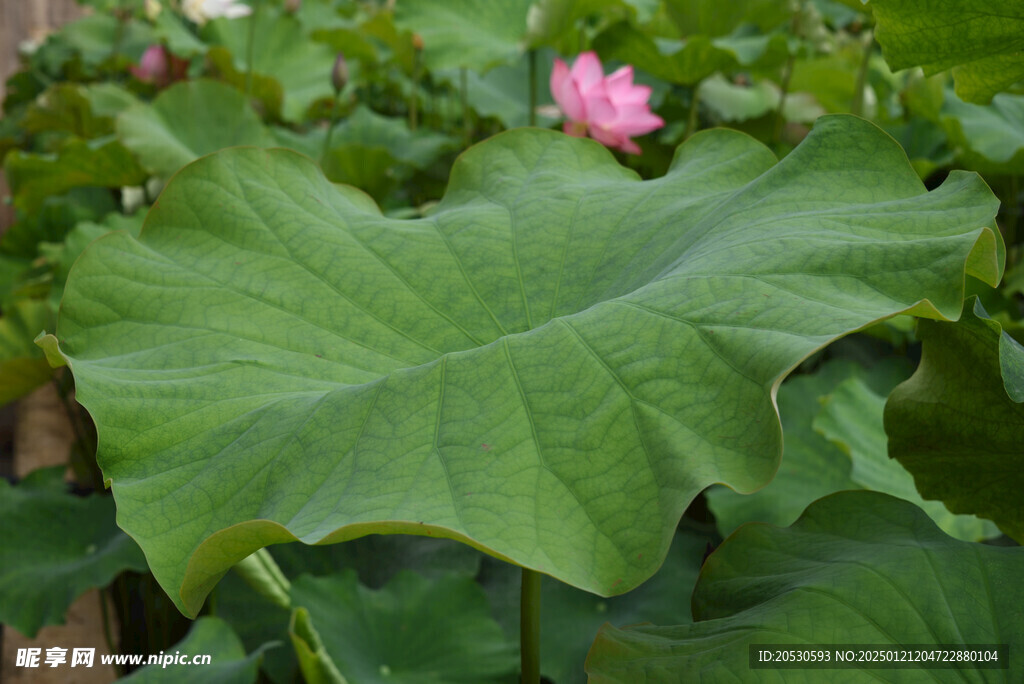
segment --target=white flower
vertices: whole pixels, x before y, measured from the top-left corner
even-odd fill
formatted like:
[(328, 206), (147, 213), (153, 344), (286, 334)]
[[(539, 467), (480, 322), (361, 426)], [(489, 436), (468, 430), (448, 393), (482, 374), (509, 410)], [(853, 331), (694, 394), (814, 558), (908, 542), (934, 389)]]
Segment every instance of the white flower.
[(231, 19), (246, 16), (252, 13), (252, 8), (243, 4), (236, 4), (238, 0), (185, 0), (182, 4), (182, 10), (187, 18), (197, 24), (201, 25), (212, 19), (223, 17)]

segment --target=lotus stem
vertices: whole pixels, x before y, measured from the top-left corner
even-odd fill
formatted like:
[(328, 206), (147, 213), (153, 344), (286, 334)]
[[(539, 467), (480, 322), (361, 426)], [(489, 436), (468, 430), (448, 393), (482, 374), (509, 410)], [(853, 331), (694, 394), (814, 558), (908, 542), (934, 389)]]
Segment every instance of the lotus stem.
[(684, 141), (688, 139), (695, 133), (699, 123), (699, 113), (700, 95), (699, 88), (701, 83), (700, 81), (693, 86), (687, 124), (684, 136)]
[[(119, 651), (113, 637), (111, 621), (108, 603), (108, 589), (99, 589), (97, 592), (100, 603), (102, 626), (105, 642), (109, 652), (112, 655), (117, 655)], [(124, 674), (122, 665), (114, 661), (113, 666), (115, 670), (115, 674), (120, 678)]]
[(465, 67), (460, 67), (460, 98), (463, 118), (465, 145), (468, 147), (472, 139), (470, 114), (468, 100), (468, 69)]
[(336, 127), (339, 118), (338, 113), (340, 102), (340, 91), (336, 91), (332, 106), (331, 117), (327, 133), (324, 142), (320, 157), (320, 163), (322, 168), (327, 155), (329, 151), (334, 128)]
[(249, 18), (249, 32), (247, 45), (246, 64), (245, 93), (247, 99), (251, 97), (252, 93), (254, 50), (257, 17), (260, 7), (260, 0), (254, 0), (252, 7), (252, 12)]
[(528, 101), (529, 105), (528, 122), (530, 126), (537, 126), (536, 118), (537, 100), (537, 49), (531, 48), (528, 53), (528, 63), (529, 85)]
[(541, 574), (523, 567), (522, 572), (521, 601), (521, 652), (522, 684), (540, 684), (540, 610)]
[(864, 53), (857, 77), (853, 99), (851, 105), (851, 113), (858, 116), (863, 116), (864, 90), (874, 43), (873, 34), (869, 29), (866, 34)]

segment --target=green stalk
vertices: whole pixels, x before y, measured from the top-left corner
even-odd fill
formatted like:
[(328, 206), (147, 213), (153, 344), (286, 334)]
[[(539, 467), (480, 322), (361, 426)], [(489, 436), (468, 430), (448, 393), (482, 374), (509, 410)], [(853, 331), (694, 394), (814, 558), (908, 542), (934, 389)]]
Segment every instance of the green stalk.
[(1020, 189), (1019, 176), (1015, 174), (1010, 176), (1009, 181), (1010, 188), (1009, 189), (1008, 208), (1006, 220), (1005, 224), (1004, 237), (1006, 245), (1012, 247), (1016, 242), (1018, 234), (1018, 230), (1021, 214)]
[[(785, 65), (780, 86), (780, 98), (776, 112), (773, 136), (773, 147), (778, 148), (782, 135), (784, 124), (784, 108), (795, 63), (795, 55), (790, 54)], [(800, 19), (804, 4), (802, 0), (791, 21), (791, 32), (797, 38), (800, 34)]]
[(699, 124), (699, 105), (700, 101), (699, 92), (700, 81), (693, 86), (690, 107), (688, 114), (688, 118), (687, 125), (684, 137), (684, 141), (690, 138), (696, 131)]
[(521, 652), (522, 684), (540, 684), (540, 610), (541, 574), (523, 567), (522, 572), (521, 603)]
[(469, 146), (472, 137), (471, 132), (471, 124), (468, 100), (468, 71), (466, 67), (460, 67), (460, 98), (462, 111), (464, 130), (465, 146)]
[(537, 49), (531, 48), (528, 53), (529, 83), (529, 92), (528, 96), (529, 108), (529, 115), (528, 122), (530, 126), (536, 126), (537, 92)]
[(262, 548), (234, 565), (233, 569), (253, 590), (279, 607), (287, 610), (291, 610), (290, 583), (287, 579), (266, 548)]
[(333, 131), (337, 124), (338, 120), (338, 114), (340, 99), (340, 91), (336, 91), (333, 103), (330, 122), (328, 130), (320, 156), (320, 162), (322, 166), (330, 147)]
[(863, 98), (865, 85), (874, 43), (872, 31), (868, 30), (864, 53), (857, 77), (854, 95), (851, 105), (851, 113), (858, 116), (862, 116), (863, 108)]
[(781, 140), (785, 120), (783, 112), (787, 97), (795, 61), (795, 57), (790, 54), (786, 63), (780, 88), (780, 96), (775, 118), (775, 125), (773, 135), (773, 145), (777, 148)]
[[(111, 628), (111, 622), (107, 603), (108, 595), (108, 589), (100, 589), (98, 592), (101, 605), (101, 616), (105, 642), (111, 655), (116, 655), (120, 652), (116, 647)], [(123, 667), (115, 662), (113, 666), (115, 670), (115, 674), (120, 678), (124, 674)]]
[(247, 99), (251, 97), (252, 93), (254, 50), (256, 27), (256, 21), (259, 10), (260, 4), (259, 0), (255, 0), (252, 6), (252, 11), (249, 22), (249, 32), (247, 45), (246, 66), (245, 91)]
[(412, 77), (412, 83), (409, 106), (409, 127), (411, 131), (416, 131), (418, 126), (418, 94), (422, 68), (421, 50), (415, 50)]

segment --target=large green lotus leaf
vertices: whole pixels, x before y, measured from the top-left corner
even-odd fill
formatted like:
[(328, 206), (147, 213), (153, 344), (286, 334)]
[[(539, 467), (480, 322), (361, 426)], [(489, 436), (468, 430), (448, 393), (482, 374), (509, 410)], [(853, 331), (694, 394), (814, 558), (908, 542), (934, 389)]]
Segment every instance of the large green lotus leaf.
[[(655, 575), (646, 583), (625, 595), (605, 598), (582, 591), (548, 577), (542, 578), (540, 607), (541, 611), (541, 673), (551, 681), (560, 684), (585, 684), (584, 663), (589, 649), (600, 627), (606, 622), (619, 626), (648, 622), (676, 624), (691, 622), (690, 598), (709, 544), (717, 544), (721, 540), (688, 530), (677, 532), (667, 557)], [(493, 612), (512, 642), (518, 642), (520, 625), (521, 574), (515, 566), (485, 557), (479, 581), (488, 593)]]
[[(622, 630), (607, 626), (600, 632), (588, 656), (587, 669), (592, 684), (616, 682), (776, 682), (816, 684), (820, 682), (888, 682), (894, 684), (925, 682), (1019, 682), (1024, 676), (1024, 662), (1014, 656), (1024, 630), (1024, 614), (1018, 607), (1024, 595), (1019, 579), (1024, 559), (1024, 549), (989, 546), (949, 539), (916, 505), (876, 492), (840, 492), (813, 503), (791, 528), (778, 528), (758, 523), (742, 526), (707, 559), (693, 595), (694, 624), (669, 627), (643, 625)], [(752, 644), (833, 645), (839, 649), (845, 644), (1003, 644), (1010, 643), (1009, 669), (870, 669), (750, 669), (748, 647)]]
[(147, 178), (131, 153), (116, 139), (106, 137), (88, 141), (73, 139), (68, 141), (57, 155), (47, 154), (34, 154), (17, 151), (10, 152), (4, 159), (4, 171), (17, 207), (30, 214), (37, 210), (48, 196), (61, 194), (78, 187), (118, 187), (139, 185)]
[[(292, 583), (292, 605), (305, 611), (336, 671), (353, 684), (421, 683), (468, 684), (502, 681), (517, 668), (516, 648), (492, 617), (485, 593), (471, 578), (448, 574), (431, 581), (411, 571), (400, 571), (380, 590), (372, 590), (360, 585), (353, 570), (345, 570), (335, 575), (319, 578), (304, 576)], [(300, 647), (298, 656), (304, 672), (308, 670)], [(297, 646), (309, 641), (302, 638)]]
[[(296, 18), (263, 2), (254, 19), (256, 23), (254, 37), (256, 48), (253, 52), (253, 71), (260, 77), (258, 85), (266, 89), (268, 80), (275, 82), (281, 89), (281, 116), (290, 121), (301, 120), (311, 104), (319, 99), (333, 97), (331, 73), (337, 55), (328, 47), (309, 39)], [(207, 43), (223, 46), (231, 54), (229, 60), (221, 49), (216, 61), (218, 67), (233, 84), (244, 88), (251, 19), (243, 21), (222, 18), (209, 22), (204, 28), (202, 36)]]
[(805, 141), (780, 163), (755, 140), (734, 131), (712, 131), (690, 138), (664, 178), (643, 182), (594, 141), (521, 128), (474, 147), (457, 160), (447, 193), (430, 217), (410, 222), (384, 218), (365, 194), (330, 184), (308, 158), (286, 150), (234, 148), (200, 159), (177, 174), (151, 210), (139, 241), (119, 232), (97, 240), (78, 260), (67, 282), (57, 334), (42, 340), (54, 362), (68, 361), (76, 375), (77, 397), (98, 423), (100, 463), (118, 501), (120, 523), (143, 547), (156, 575), (185, 612), (193, 615), (225, 569), (261, 546), (291, 540), (329, 544), (377, 532), (445, 536), (599, 594), (622, 593), (640, 584), (659, 567), (681, 513), (700, 490), (717, 481), (747, 493), (769, 482), (777, 467), (782, 437), (773, 399), (778, 382), (803, 358), (847, 332), (902, 311), (950, 319), (960, 316), (965, 270), (992, 284), (1001, 273), (1002, 244), (990, 229), (997, 201), (977, 175), (956, 171), (934, 192), (926, 192), (896, 144), (876, 127), (853, 116), (823, 117)]
[[(229, 624), (217, 617), (205, 616), (195, 622), (183, 640), (161, 653), (172, 657), (176, 654), (186, 654), (190, 659), (188, 663), (151, 664), (136, 670), (118, 681), (134, 684), (175, 684), (185, 681), (195, 684), (252, 684), (257, 681), (260, 663), (265, 649), (276, 646), (269, 642), (249, 655)], [(210, 655), (210, 662), (202, 665), (192, 664), (191, 659), (198, 655)]]
[(0, 514), (5, 530), (0, 542), (0, 622), (13, 627), (26, 636), (33, 637), (42, 626), (61, 623), (68, 608), (74, 600), (90, 588), (105, 586), (124, 570), (145, 571), (146, 562), (137, 545), (116, 526), (114, 516), (114, 503), (109, 496), (78, 497), (66, 491), (63, 480), (64, 466), (34, 471), (16, 487), (0, 478)]
[(947, 90), (939, 118), (962, 165), (983, 173), (1007, 175), (1024, 173), (1024, 95), (997, 94), (989, 105), (979, 105), (962, 102), (951, 90)]
[(136, 155), (145, 169), (164, 178), (169, 178), (186, 164), (204, 155), (229, 146), (240, 145), (268, 146), (272, 144), (272, 139), (243, 93), (223, 83), (200, 79), (181, 82), (161, 92), (152, 103), (140, 103), (124, 112), (117, 119), (117, 130), (122, 143)]
[(406, 0), (396, 5), (395, 24), (400, 29), (411, 31), (422, 38), (424, 63), (430, 70), (463, 67), (470, 67), (482, 72), (498, 64), (514, 62), (525, 47), (525, 36), (527, 32), (527, 13), (534, 0), (494, 0), (487, 2), (472, 0)]
[(53, 378), (53, 372), (41, 351), (32, 341), (42, 331), (51, 327), (54, 321), (54, 311), (46, 302), (37, 300), (18, 300), (10, 307), (6, 307), (0, 317), (0, 405), (6, 404), (25, 395)]
[(987, 0), (983, 3), (973, 0), (933, 0), (924, 5), (917, 0), (870, 0), (876, 24), (876, 37), (882, 48), (886, 60), (894, 70), (917, 66), (923, 67), (926, 75), (952, 68), (957, 94), (966, 101), (981, 104), (987, 104), (995, 94), (1024, 79), (1024, 4), (1016, 0)]
[(1024, 544), (1024, 432), (1024, 348), (990, 319), (976, 297), (969, 298), (963, 318), (955, 324), (920, 321), (918, 334), (923, 343), (922, 359), (916, 373), (892, 393), (885, 408), (885, 427), (889, 437), (889, 453), (912, 473), (923, 497), (942, 500), (951, 511), (978, 515), (995, 521), (1004, 532)]
[(966, 541), (977, 541), (998, 536), (999, 532), (992, 523), (969, 515), (954, 515), (940, 501), (925, 501), (918, 492), (912, 476), (895, 460), (889, 457), (883, 419), (887, 393), (877, 393), (857, 376), (841, 382), (831, 394), (823, 399), (821, 410), (813, 421), (813, 426), (848, 456), (853, 464), (850, 478), (857, 487), (885, 493), (904, 499), (923, 509), (941, 529), (952, 537)]
[[(851, 361), (838, 360), (825, 363), (812, 374), (791, 376), (778, 389), (777, 400), (784, 439), (783, 457), (778, 472), (768, 485), (752, 494), (741, 494), (723, 486), (712, 487), (706, 493), (708, 506), (714, 515), (719, 532), (725, 537), (745, 522), (763, 522), (784, 526), (792, 524), (809, 504), (817, 499), (841, 490), (861, 488), (851, 480), (852, 463), (849, 458), (812, 427), (813, 419), (820, 409), (820, 399), (829, 394), (845, 379), (865, 373), (864, 369)], [(909, 376), (909, 371), (896, 379), (890, 386)]]

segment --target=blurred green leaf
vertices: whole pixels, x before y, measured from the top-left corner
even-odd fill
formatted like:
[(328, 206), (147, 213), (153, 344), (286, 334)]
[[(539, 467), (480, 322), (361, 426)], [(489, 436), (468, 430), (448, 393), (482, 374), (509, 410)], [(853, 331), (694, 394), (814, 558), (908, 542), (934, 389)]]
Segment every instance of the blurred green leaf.
[(113, 119), (109, 116), (94, 115), (91, 100), (85, 95), (85, 88), (72, 83), (58, 83), (49, 88), (30, 105), (21, 122), (27, 133), (37, 133), (51, 131), (62, 131), (77, 137), (86, 139), (98, 137), (113, 133)]
[(19, 300), (10, 307), (5, 307), (0, 318), (0, 405), (6, 404), (25, 395), (53, 378), (53, 372), (40, 349), (32, 341), (44, 330), (53, 330), (56, 319), (55, 312), (46, 302), (35, 300)]
[(527, 15), (533, 0), (490, 0), (486, 3), (475, 0), (405, 0), (396, 5), (395, 23), (397, 27), (418, 34), (423, 42), (423, 60), (430, 70), (466, 67), (483, 73), (493, 66), (515, 62), (526, 47)]
[(997, 175), (1015, 175), (1024, 173), (1024, 95), (996, 94), (989, 105), (978, 105), (964, 102), (948, 89), (939, 117), (959, 162), (965, 167), (983, 173)]
[[(191, 684), (253, 684), (257, 681), (260, 663), (265, 649), (282, 645), (270, 643), (247, 655), (242, 643), (227, 623), (217, 617), (207, 616), (196, 620), (186, 637), (160, 654), (163, 658), (173, 658), (178, 654), (189, 657), (189, 663), (158, 663), (144, 666), (118, 681), (134, 684), (177, 684), (186, 680)], [(192, 664), (191, 658), (210, 655), (210, 662), (202, 665)]]
[(137, 63), (146, 49), (156, 41), (151, 27), (147, 24), (130, 18), (122, 23), (110, 13), (92, 13), (65, 25), (48, 40), (64, 43), (79, 54), (86, 65), (93, 67), (97, 66), (108, 60), (116, 54), (122, 55), (131, 61)]
[(711, 37), (723, 36), (731, 33), (738, 27), (745, 24), (756, 26), (762, 33), (770, 31), (790, 19), (793, 13), (789, 3), (781, 0), (730, 0), (727, 11), (720, 0), (666, 0), (666, 7), (669, 15), (684, 37), (700, 35)]
[(269, 146), (274, 142), (244, 95), (226, 84), (200, 79), (180, 82), (163, 91), (150, 103), (139, 103), (121, 114), (117, 122), (118, 135), (125, 147), (133, 152), (147, 171), (167, 179), (188, 163), (199, 157), (229, 146), (242, 145)]
[(334, 182), (349, 184), (366, 192), (381, 204), (385, 204), (405, 180), (417, 169), (425, 168), (438, 159), (440, 155), (457, 147), (459, 141), (446, 135), (426, 129), (411, 132), (404, 118), (385, 117), (360, 104), (346, 119), (336, 125), (330, 140), (330, 149), (323, 153), (326, 131), (318, 130), (303, 134), (297, 134), (287, 129), (276, 128), (272, 131), (280, 144), (302, 152), (313, 159), (319, 159), (325, 175)]
[(105, 586), (124, 570), (143, 571), (147, 569), (145, 558), (137, 545), (116, 526), (113, 497), (97, 495), (80, 497), (67, 492), (63, 479), (65, 468), (61, 466), (34, 471), (14, 487), (0, 478), (0, 517), (3, 521), (5, 532), (0, 538), (0, 621), (15, 628), (25, 636), (33, 637), (42, 626), (62, 623), (65, 612), (72, 602), (88, 589)]
[(89, 141), (74, 139), (68, 141), (57, 154), (34, 154), (17, 151), (9, 152), (4, 161), (4, 170), (14, 198), (15, 206), (29, 214), (37, 211), (48, 196), (62, 194), (73, 188), (90, 186), (115, 188), (140, 185), (147, 177), (130, 151), (111, 136)]
[(280, 115), (288, 121), (301, 121), (311, 105), (318, 100), (333, 98), (331, 73), (337, 54), (327, 46), (310, 39), (296, 18), (267, 3), (262, 3), (254, 17), (242, 21), (222, 18), (211, 21), (203, 29), (201, 36), (208, 44), (224, 46), (222, 50), (210, 50), (210, 58), (228, 81), (243, 91), (246, 78), (246, 59), (251, 22), (256, 21), (254, 36), (253, 71), (259, 77), (254, 93), (268, 97), (273, 110), (275, 103), (274, 83), (280, 90)]
[(620, 22), (598, 35), (593, 46), (603, 58), (626, 62), (655, 76), (677, 84), (692, 85), (718, 71), (728, 71), (742, 65), (749, 65), (759, 62), (775, 63), (784, 60), (788, 50), (785, 37), (781, 34), (735, 38), (726, 37), (715, 39), (705, 35), (694, 36), (686, 40), (667, 39), (650, 37), (628, 22)]

